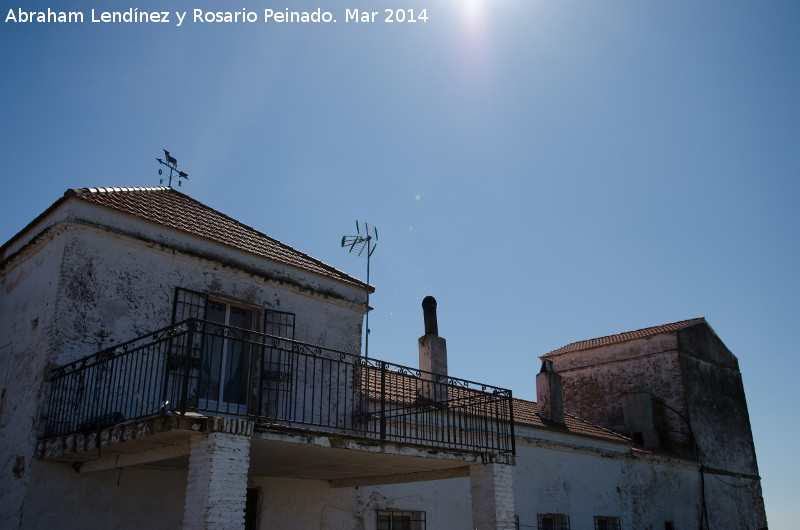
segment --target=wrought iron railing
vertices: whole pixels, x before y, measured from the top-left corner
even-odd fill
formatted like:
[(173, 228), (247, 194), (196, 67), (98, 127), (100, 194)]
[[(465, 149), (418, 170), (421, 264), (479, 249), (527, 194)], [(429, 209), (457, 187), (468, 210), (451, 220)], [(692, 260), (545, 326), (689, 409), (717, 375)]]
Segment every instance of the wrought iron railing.
[(317, 430), (421, 445), (493, 453), (514, 453), (514, 429), (511, 391), (505, 389), (426, 372), (307, 343), (196, 319), (190, 319), (54, 369), (50, 378), (51, 388), (44, 433), (45, 438), (101, 429), (108, 426), (167, 412), (181, 414), (189, 412), (247, 417), (256, 422)]

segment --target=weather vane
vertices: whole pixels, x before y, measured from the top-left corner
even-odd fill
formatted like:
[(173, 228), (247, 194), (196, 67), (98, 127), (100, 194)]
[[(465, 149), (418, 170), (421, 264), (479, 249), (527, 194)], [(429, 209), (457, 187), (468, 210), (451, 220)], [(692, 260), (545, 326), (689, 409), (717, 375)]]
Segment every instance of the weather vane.
[(366, 289), (367, 299), (365, 347), (365, 357), (368, 358), (368, 341), (370, 332), (369, 325), (369, 297), (370, 259), (377, 246), (378, 236), (376, 227), (362, 221), (356, 221), (357, 235), (346, 235), (342, 237), (341, 244), (342, 248), (348, 248), (349, 253), (367, 259), (367, 285)]
[[(173, 176), (174, 173), (180, 188), (181, 184), (181, 178), (188, 179), (188, 174), (177, 169), (177, 159), (171, 155), (165, 148), (164, 150), (166, 161), (165, 161), (160, 158), (155, 158), (159, 163), (169, 168), (168, 186), (171, 187)], [(163, 170), (159, 167), (158, 174), (163, 175)], [(160, 184), (163, 184), (164, 178), (160, 178)]]

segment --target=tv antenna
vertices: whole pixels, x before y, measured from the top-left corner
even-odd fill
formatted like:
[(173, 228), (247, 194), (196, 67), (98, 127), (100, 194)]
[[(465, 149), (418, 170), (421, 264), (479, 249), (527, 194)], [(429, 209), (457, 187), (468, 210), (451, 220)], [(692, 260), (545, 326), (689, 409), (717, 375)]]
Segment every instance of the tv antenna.
[(341, 244), (342, 248), (348, 248), (348, 253), (367, 259), (367, 282), (366, 292), (367, 296), (366, 315), (365, 356), (368, 359), (368, 342), (370, 331), (369, 324), (370, 262), (371, 255), (374, 253), (378, 240), (378, 236), (376, 227), (365, 222), (361, 221), (356, 221), (357, 235), (346, 235), (342, 237)]
[[(165, 161), (160, 158), (155, 158), (159, 163), (169, 168), (168, 186), (171, 187), (173, 175), (177, 178), (178, 186), (181, 187), (181, 178), (188, 179), (188, 174), (177, 169), (177, 159), (170, 155), (169, 151), (163, 149), (166, 161)], [(163, 175), (163, 170), (159, 167), (158, 174)], [(164, 178), (160, 178), (160, 184), (163, 184)]]

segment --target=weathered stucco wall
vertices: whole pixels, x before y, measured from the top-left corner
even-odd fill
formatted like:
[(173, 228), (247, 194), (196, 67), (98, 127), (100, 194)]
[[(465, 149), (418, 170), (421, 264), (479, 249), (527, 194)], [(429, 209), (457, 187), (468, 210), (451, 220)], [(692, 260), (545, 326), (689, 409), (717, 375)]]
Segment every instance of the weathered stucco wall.
[[(69, 465), (36, 461), (31, 470), (31, 481), (36, 487), (29, 488), (24, 505), (24, 515), (20, 520), (20, 528), (42, 528), (79, 529), (95, 528), (173, 530), (181, 527), (183, 519), (183, 506), (187, 480), (186, 471), (129, 468), (78, 474)], [(2, 528), (17, 527), (15, 523)]]
[(290, 530), (322, 529), (329, 530), (376, 530), (377, 510), (425, 511), (427, 519), (427, 529), (471, 528), (471, 521), (469, 479), (462, 478), (430, 481), (422, 483), (389, 485), (377, 487), (343, 488), (331, 488), (326, 481), (283, 479), (268, 477), (251, 477), (249, 487), (260, 487), (260, 527)]
[(55, 311), (60, 264), (64, 250), (63, 237), (53, 230), (20, 251), (17, 256), (3, 263), (0, 270), (0, 497), (3, 506), (0, 510), (0, 529), (18, 526), (22, 511), (26, 487), (31, 484), (30, 469), (32, 464), (39, 423), (40, 406), (45, 395), (45, 381), (48, 364), (47, 353), (58, 330), (55, 324)]
[(63, 363), (171, 324), (175, 287), (208, 293), (212, 297), (261, 309), (267, 308), (296, 314), (295, 335), (297, 339), (355, 353), (360, 352), (361, 309), (354, 304), (270, 280), (203, 258), (188, 255), (154, 244), (145, 244), (128, 236), (84, 225), (77, 225), (69, 232), (62, 269), (63, 284), (58, 302), (57, 325), (63, 331), (54, 362)]
[[(538, 514), (560, 513), (569, 516), (572, 528), (594, 528), (594, 516), (618, 517), (622, 527), (640, 530), (661, 530), (667, 520), (677, 528), (697, 528), (702, 515), (703, 497), (699, 465), (691, 461), (630, 451), (624, 446), (589, 438), (572, 436), (519, 426), (516, 465), (513, 469), (515, 505), (520, 524), (536, 527)], [(374, 529), (375, 510), (389, 508), (426, 511), (429, 528), (470, 528), (471, 518), (470, 482), (467, 478), (359, 488), (353, 501), (338, 490), (329, 490), (323, 481), (310, 490), (308, 482), (298, 481), (285, 492), (272, 492), (270, 488), (286, 486), (287, 482), (270, 479), (254, 483), (251, 476), (251, 485), (275, 484), (264, 489), (261, 520), (283, 528), (320, 528), (323, 512), (334, 515), (339, 525), (330, 528)], [(747, 503), (744, 496), (757, 494), (742, 485), (739, 497), (720, 487), (725, 485), (706, 474), (705, 485), (710, 528), (760, 528), (754, 502)], [(307, 512), (295, 527), (291, 516), (263, 514), (270, 509), (268, 498), (283, 499), (275, 506), (291, 513), (299, 506)], [(317, 504), (297, 504), (309, 496), (320, 500)], [(348, 502), (356, 502), (349, 509)]]
[[(519, 428), (517, 465), (513, 469), (516, 512), (522, 525), (535, 525), (537, 514), (561, 513), (569, 516), (572, 528), (594, 528), (594, 515), (619, 517), (623, 529), (660, 530), (667, 520), (677, 528), (696, 528), (703, 511), (699, 465), (692, 462), (626, 451), (624, 444), (612, 444), (591, 438), (549, 434), (544, 442), (538, 429)], [(106, 527), (115, 528), (179, 528), (182, 520), (187, 471), (130, 468), (77, 475), (69, 465), (35, 461), (32, 467), (32, 480), (39, 486), (31, 489), (25, 501), (23, 528), (55, 526), (66, 528)], [(348, 530), (375, 530), (378, 510), (425, 511), (429, 528), (471, 528), (470, 478), (460, 478), (359, 488), (332, 488), (327, 481), (291, 479), (250, 475), (247, 486), (258, 488), (260, 528)], [(705, 482), (710, 528), (762, 528), (751, 504), (742, 503), (743, 495), (761, 495), (744, 481), (726, 478), (740, 493), (738, 499), (728, 485), (707, 476)]]
[(762, 528), (767, 525), (751, 429), (738, 361), (706, 323), (702, 322), (675, 332), (598, 348), (553, 356), (554, 364), (563, 377), (565, 409), (572, 414), (620, 432), (625, 432), (621, 396), (629, 392), (648, 392), (652, 395), (654, 417), (662, 448), (692, 459), (699, 458), (706, 469), (705, 486), (709, 520), (712, 528)]
[(659, 335), (652, 337), (583, 351), (567, 353), (553, 357), (554, 367), (562, 375), (565, 411), (580, 418), (621, 433), (627, 433), (624, 415), (623, 394), (645, 392), (652, 395), (655, 427), (659, 434), (663, 448), (671, 449), (685, 456), (694, 456), (694, 450), (687, 424), (681, 417), (687, 415), (677, 343), (674, 335)]
[(538, 514), (558, 513), (569, 515), (571, 528), (594, 528), (594, 516), (619, 517), (622, 528), (649, 529), (663, 529), (665, 521), (672, 521), (676, 528), (697, 528), (701, 506), (698, 465), (640, 454), (599, 452), (588, 450), (569, 450), (570, 440), (562, 440), (560, 445), (524, 442), (532, 435), (522, 429), (517, 443), (518, 455), (514, 473), (515, 503), (521, 525), (536, 526)]
[(726, 529), (761, 530), (767, 528), (767, 521), (760, 480), (726, 475), (715, 475), (711, 473), (705, 473), (705, 484), (709, 529)]
[(681, 356), (682, 373), (688, 407), (688, 413), (705, 465), (730, 471), (754, 475), (758, 474), (754, 445), (742, 380), (737, 360), (709, 328), (705, 326), (695, 326), (679, 331), (680, 348), (684, 352)]
[[(742, 379), (736, 358), (708, 326), (693, 326), (678, 331), (683, 381), (688, 407), (688, 418), (692, 425), (702, 460), (708, 470), (706, 485), (709, 501), (709, 520), (712, 528), (724, 527), (725, 517), (735, 513), (745, 528), (766, 528), (767, 523), (753, 439)], [(728, 472), (714, 474), (718, 470)]]

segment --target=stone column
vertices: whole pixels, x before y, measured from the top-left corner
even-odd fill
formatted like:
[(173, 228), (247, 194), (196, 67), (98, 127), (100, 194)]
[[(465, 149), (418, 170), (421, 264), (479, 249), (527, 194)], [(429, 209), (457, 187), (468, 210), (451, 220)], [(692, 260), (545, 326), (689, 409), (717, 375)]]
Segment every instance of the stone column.
[(474, 465), (470, 467), (470, 482), (472, 509), (472, 526), (477, 530), (515, 530), (514, 509), (513, 474), (513, 468), (510, 464), (496, 463)]
[(249, 464), (250, 435), (244, 434), (234, 434), (223, 432), (208, 432), (196, 437), (190, 444), (188, 480), (185, 498), (183, 529), (216, 529), (243, 528)]

